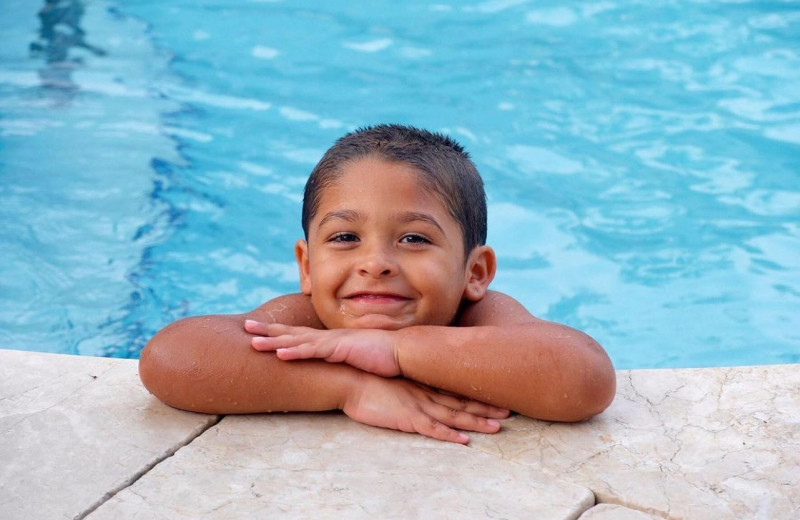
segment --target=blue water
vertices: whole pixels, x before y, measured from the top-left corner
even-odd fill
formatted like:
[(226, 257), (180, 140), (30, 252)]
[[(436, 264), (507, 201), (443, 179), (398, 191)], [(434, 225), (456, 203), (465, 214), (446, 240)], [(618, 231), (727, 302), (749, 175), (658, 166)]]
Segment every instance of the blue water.
[(486, 181), (490, 207), (490, 241), (500, 256), (495, 288), (512, 294), (537, 315), (584, 329), (604, 344), (618, 368), (800, 363), (800, 2), (528, 2), (520, 0), (438, 3), (419, 2), (171, 1), (87, 2), (80, 22), (85, 42), (105, 52), (67, 47), (68, 64), (28, 52), (39, 28), (37, 2), (4, 0), (0, 26), (0, 244), (0, 347), (133, 358), (156, 329), (184, 315), (243, 312), (278, 294), (298, 290), (291, 246), (301, 234), (299, 218), (302, 185), (314, 163), (334, 140), (352, 127), (381, 122), (400, 122), (449, 133), (468, 147)]

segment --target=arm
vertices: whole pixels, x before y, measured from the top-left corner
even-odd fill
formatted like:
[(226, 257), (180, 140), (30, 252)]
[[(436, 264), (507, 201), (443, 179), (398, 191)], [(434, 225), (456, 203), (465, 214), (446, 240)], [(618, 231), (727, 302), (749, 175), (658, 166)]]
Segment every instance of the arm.
[(301, 326), (322, 327), (307, 297), (297, 294), (277, 298), (246, 314), (190, 317), (178, 321), (161, 330), (147, 344), (141, 354), (139, 366), (140, 378), (150, 392), (168, 405), (182, 409), (206, 413), (247, 413), (286, 410), (318, 411), (338, 408), (344, 396), (345, 388), (360, 371), (352, 367), (327, 365), (319, 360), (287, 367), (271, 355), (264, 356), (250, 348), (251, 336), (243, 330), (244, 319), (256, 319), (265, 323), (283, 323)]
[(484, 402), (509, 408), (530, 417), (558, 421), (579, 421), (601, 412), (612, 403), (616, 389), (616, 379), (612, 364), (602, 347), (586, 334), (563, 325), (534, 318), (519, 302), (504, 294), (490, 290), (482, 300), (466, 308), (460, 317), (458, 327), (414, 327), (400, 331), (396, 350), (399, 367), (404, 376)]
[(153, 337), (142, 352), (139, 367), (141, 381), (151, 393), (170, 406), (191, 411), (220, 414), (280, 411), (316, 411), (341, 409), (354, 420), (371, 425), (419, 433), (442, 440), (467, 443), (469, 438), (453, 428), (491, 433), (498, 431), (501, 425), (494, 419), (505, 418), (509, 412), (480, 403), (447, 396), (402, 378), (386, 379), (345, 364), (330, 364), (320, 360), (309, 360), (299, 363), (284, 363), (271, 353), (259, 353), (250, 346), (252, 335), (244, 331), (245, 319), (257, 320), (262, 323), (283, 323), (322, 328), (307, 296), (297, 294), (280, 297), (247, 314), (185, 318), (168, 326)]
[(510, 409), (535, 418), (559, 421), (576, 421), (585, 419), (604, 410), (613, 399), (616, 384), (613, 366), (603, 349), (590, 337), (569, 327), (535, 318), (520, 304), (507, 295), (489, 291), (484, 298), (464, 309), (455, 327), (416, 326), (395, 331), (357, 330), (314, 331), (277, 326), (260, 328), (257, 323), (246, 325), (251, 332), (274, 337), (254, 337), (253, 346), (263, 350), (278, 350), (278, 357), (285, 360), (314, 357), (351, 365), (385, 376), (399, 375), (480, 401)]

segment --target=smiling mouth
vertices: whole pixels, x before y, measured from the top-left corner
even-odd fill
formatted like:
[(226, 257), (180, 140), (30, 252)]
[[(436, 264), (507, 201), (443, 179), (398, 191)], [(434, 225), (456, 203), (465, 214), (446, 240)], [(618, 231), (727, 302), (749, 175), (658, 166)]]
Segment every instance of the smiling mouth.
[(352, 302), (368, 305), (381, 305), (403, 303), (409, 301), (410, 298), (401, 295), (389, 293), (368, 293), (357, 293), (345, 297), (345, 300), (348, 300)]
[(350, 326), (366, 328), (393, 330), (409, 325), (414, 314), (413, 298), (393, 293), (367, 292), (349, 294), (340, 300), (340, 313), (353, 321)]

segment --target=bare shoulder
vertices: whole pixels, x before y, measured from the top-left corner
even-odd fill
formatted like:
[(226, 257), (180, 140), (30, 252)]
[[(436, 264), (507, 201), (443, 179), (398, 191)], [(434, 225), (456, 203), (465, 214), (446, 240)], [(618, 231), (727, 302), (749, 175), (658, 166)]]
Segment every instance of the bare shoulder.
[(534, 316), (519, 302), (510, 296), (499, 291), (487, 291), (486, 295), (480, 301), (468, 303), (460, 312), (456, 325), (463, 326), (497, 326), (538, 322), (543, 321)]
[(245, 315), (245, 319), (251, 319), (267, 323), (278, 323), (295, 326), (304, 326), (316, 328), (324, 328), (314, 309), (309, 296), (299, 293), (280, 296), (266, 302), (257, 308)]

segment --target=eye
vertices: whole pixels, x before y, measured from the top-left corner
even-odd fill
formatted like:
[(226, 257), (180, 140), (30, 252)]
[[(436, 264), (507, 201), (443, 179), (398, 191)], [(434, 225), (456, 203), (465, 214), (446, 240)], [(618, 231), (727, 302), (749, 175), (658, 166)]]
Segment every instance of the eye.
[(431, 243), (429, 239), (421, 235), (410, 233), (412, 234), (407, 234), (403, 236), (400, 240), (401, 243), (406, 244), (415, 244), (413, 245), (422, 244), (427, 244)]
[(345, 243), (354, 242), (358, 241), (358, 236), (353, 233), (345, 232), (341, 232), (333, 235), (329, 240), (329, 242), (338, 243)]

